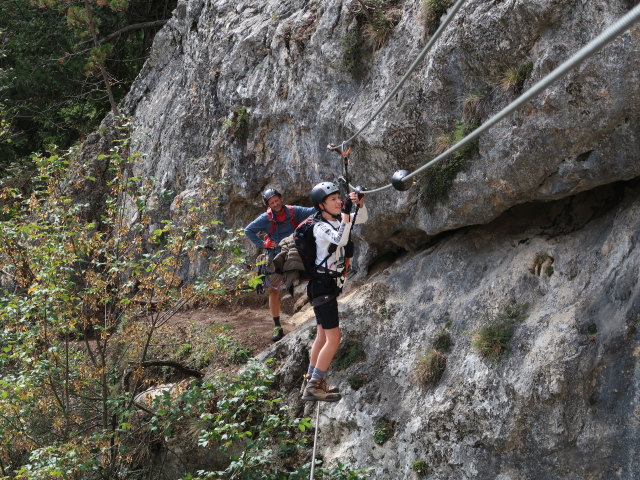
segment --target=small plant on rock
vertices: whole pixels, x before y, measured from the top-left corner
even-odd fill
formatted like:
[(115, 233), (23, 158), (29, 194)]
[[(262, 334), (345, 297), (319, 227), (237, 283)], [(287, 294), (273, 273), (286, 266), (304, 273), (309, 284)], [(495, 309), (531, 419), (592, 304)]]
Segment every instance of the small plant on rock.
[(378, 311), (384, 318), (388, 319), (391, 317), (391, 313), (386, 303), (381, 303), (379, 306)]
[(510, 68), (503, 73), (500, 78), (500, 87), (506, 92), (510, 92), (514, 94), (518, 94), (522, 92), (525, 82), (529, 77), (533, 69), (533, 62), (527, 62), (519, 66)]
[(554, 264), (554, 258), (547, 253), (541, 253), (537, 253), (529, 269), (530, 272), (534, 274), (539, 276), (543, 273), (548, 276), (551, 276), (554, 272), (553, 262)]
[(473, 333), (471, 339), (472, 346), (483, 356), (496, 362), (508, 349), (509, 342), (513, 335), (516, 323), (521, 322), (525, 317), (525, 312), (529, 305), (516, 303), (512, 303), (505, 306), (497, 315), (491, 316), (486, 316), (482, 326)]
[(235, 125), (238, 131), (246, 131), (249, 125), (250, 120), (251, 116), (248, 111), (245, 107), (241, 106), (234, 111), (234, 115)]
[(314, 340), (316, 338), (317, 332), (317, 327), (315, 326), (311, 327), (308, 332), (308, 337), (310, 340)]
[(464, 99), (462, 106), (462, 120), (464, 124), (471, 125), (475, 127), (480, 124), (486, 113), (485, 111), (486, 107), (486, 101), (484, 96), (476, 92), (468, 94)]
[(347, 381), (350, 387), (355, 391), (359, 390), (361, 388), (369, 382), (368, 376), (363, 374), (355, 374), (348, 377)]
[(360, 342), (352, 340), (347, 340), (339, 349), (335, 357), (333, 364), (336, 370), (344, 370), (348, 368), (352, 365), (358, 362), (363, 361), (366, 357), (363, 345)]
[(392, 3), (384, 0), (368, 0), (368, 2), (361, 1), (360, 3), (364, 5), (363, 10), (367, 17), (367, 22), (364, 27), (364, 38), (376, 49), (380, 48), (386, 41), (393, 31), (395, 27), (399, 22), (401, 17), (401, 11), (398, 9), (390, 8)]
[(507, 350), (507, 346), (513, 334), (513, 326), (511, 322), (496, 322), (494, 321), (487, 324), (475, 331), (472, 337), (472, 345), (479, 353), (485, 357), (496, 360)]
[(227, 127), (228, 134), (233, 137), (242, 138), (246, 137), (251, 119), (251, 115), (245, 106), (239, 106), (232, 111), (229, 117), (224, 123)]
[(342, 39), (342, 61), (343, 65), (347, 71), (356, 77), (360, 76), (364, 70), (364, 66), (362, 62), (362, 35), (359, 29), (357, 29), (346, 34)]
[(401, 9), (397, 8), (395, 0), (358, 0), (359, 8), (356, 14), (356, 23), (353, 29), (342, 38), (342, 59), (344, 67), (355, 77), (361, 76), (365, 69), (363, 58), (364, 54), (380, 48), (387, 40), (400, 20), (402, 15)]
[(437, 333), (432, 343), (433, 347), (437, 350), (443, 352), (449, 352), (454, 343), (450, 333), (444, 329)]
[(440, 20), (442, 17), (453, 4), (453, 0), (422, 0), (422, 12), (423, 18), (427, 32), (430, 35), (435, 32), (440, 24)]
[(413, 461), (412, 468), (412, 470), (420, 477), (426, 476), (428, 472), (428, 465), (427, 461), (420, 459)]
[[(422, 196), (429, 211), (433, 211), (437, 204), (447, 199), (455, 179), (459, 173), (467, 169), (470, 160), (477, 150), (477, 141), (474, 141), (453, 152), (450, 157), (444, 159), (429, 169), (424, 184)], [(455, 127), (451, 132), (440, 135), (437, 139), (434, 152), (436, 155), (442, 153), (460, 141), (475, 128), (475, 125), (470, 125), (466, 124), (462, 121), (458, 121)]]
[(376, 423), (374, 430), (374, 442), (378, 445), (382, 445), (393, 436), (395, 424), (391, 421), (383, 419)]
[(415, 377), (419, 384), (426, 387), (436, 385), (440, 380), (446, 368), (447, 358), (444, 354), (433, 348), (425, 351), (417, 360), (415, 366)]

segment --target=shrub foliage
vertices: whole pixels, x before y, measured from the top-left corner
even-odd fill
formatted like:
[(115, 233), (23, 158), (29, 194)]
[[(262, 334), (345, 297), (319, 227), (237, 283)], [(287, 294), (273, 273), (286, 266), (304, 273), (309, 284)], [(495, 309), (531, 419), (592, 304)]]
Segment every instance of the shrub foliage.
[(447, 360), (447, 356), (434, 348), (432, 348), (424, 352), (418, 359), (415, 366), (415, 377), (420, 384), (424, 386), (432, 386), (437, 384), (440, 380), (446, 368)]
[(471, 339), (472, 346), (483, 356), (492, 360), (496, 361), (508, 351), (508, 346), (514, 332), (516, 324), (524, 320), (528, 305), (514, 302), (505, 305), (496, 315), (485, 315), (482, 326), (473, 332)]
[[(271, 386), (273, 375), (265, 366), (253, 364), (241, 376), (202, 383), (196, 368), (203, 368), (205, 359), (195, 343), (168, 351), (155, 345), (156, 332), (181, 308), (195, 302), (231, 294), (255, 283), (254, 273), (244, 273), (242, 252), (238, 246), (240, 232), (225, 230), (211, 215), (209, 185), (190, 200), (181, 201), (169, 192), (155, 192), (149, 182), (132, 175), (132, 164), (138, 156), (129, 152), (129, 138), (117, 140), (110, 152), (97, 160), (107, 167), (104, 203), (97, 218), (90, 219), (86, 207), (65, 192), (76, 183), (98, 184), (98, 180), (83, 174), (85, 166), (73, 164), (73, 153), (35, 158), (38, 171), (31, 196), (1, 185), (0, 265), (0, 479), (131, 479), (154, 478), (148, 461), (152, 450), (166, 450), (169, 441), (192, 430), (201, 446), (218, 449), (225, 462), (219, 473), (204, 472), (201, 478), (248, 478), (258, 471), (263, 479), (302, 478), (308, 470), (300, 456), (288, 463), (274, 461), (279, 446), (293, 451), (306, 444), (309, 419), (292, 417)], [(161, 391), (151, 403), (142, 401), (138, 395), (158, 382), (149, 376), (147, 365), (173, 365), (184, 359), (192, 365), (181, 369), (197, 379)], [(249, 352), (222, 335), (214, 339), (213, 351), (230, 363), (246, 363)], [(177, 219), (160, 219), (157, 207), (172, 197)], [(187, 266), (206, 262), (210, 267), (194, 281), (185, 281)], [(340, 465), (324, 473), (338, 471), (332, 478), (364, 478), (361, 474)], [(153, 358), (169, 352), (174, 358)]]

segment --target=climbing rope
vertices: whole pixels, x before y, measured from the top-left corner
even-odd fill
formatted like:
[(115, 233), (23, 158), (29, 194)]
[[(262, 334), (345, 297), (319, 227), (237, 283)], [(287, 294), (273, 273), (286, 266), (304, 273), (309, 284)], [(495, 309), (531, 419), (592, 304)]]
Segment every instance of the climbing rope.
[[(402, 183), (466, 145), (532, 98), (592, 56), (627, 30), (640, 19), (640, 4), (631, 10), (576, 53), (519, 97), (508, 105), (495, 115), (454, 145), (414, 171), (405, 175), (400, 179)], [(378, 193), (395, 185), (391, 183), (384, 186), (370, 190), (363, 190), (362, 194)]]
[(447, 15), (429, 41), (414, 61), (395, 87), (365, 124), (353, 135), (350, 138), (343, 142), (343, 145), (351, 143), (376, 117), (384, 108), (398, 91), (404, 84), (411, 74), (417, 67), (429, 51), (433, 45), (438, 39), (447, 26), (461, 7), (465, 0), (458, 0), (450, 10)]
[(316, 409), (315, 426), (315, 430), (313, 448), (312, 458), (311, 463), (310, 480), (314, 480), (315, 463), (317, 444), (318, 431), (319, 415), (319, 410), (320, 402), (316, 402)]

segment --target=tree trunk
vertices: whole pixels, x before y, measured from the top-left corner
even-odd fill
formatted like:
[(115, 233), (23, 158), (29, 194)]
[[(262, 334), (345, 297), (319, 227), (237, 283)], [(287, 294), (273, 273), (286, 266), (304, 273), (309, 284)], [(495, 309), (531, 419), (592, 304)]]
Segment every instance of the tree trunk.
[[(99, 68), (104, 83), (111, 108), (115, 116), (119, 116), (119, 111), (112, 92), (111, 83), (108, 76), (108, 73), (102, 61), (100, 61)], [(84, 0), (84, 4), (87, 15), (89, 31), (93, 40), (93, 44), (96, 49), (100, 45), (97, 36), (97, 32), (92, 10), (89, 4), (88, 0)]]

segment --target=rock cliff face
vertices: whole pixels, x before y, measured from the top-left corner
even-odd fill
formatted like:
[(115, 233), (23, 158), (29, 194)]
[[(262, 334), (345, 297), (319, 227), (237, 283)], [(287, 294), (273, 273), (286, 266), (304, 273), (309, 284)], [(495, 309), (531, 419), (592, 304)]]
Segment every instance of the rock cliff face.
[[(419, 253), (407, 254), (386, 270), (371, 277), (365, 285), (344, 296), (340, 303), (344, 344), (357, 362), (334, 361), (331, 382), (340, 385), (346, 396), (338, 403), (321, 406), (320, 450), (326, 458), (374, 468), (373, 479), (413, 479), (412, 466), (416, 460), (427, 461), (429, 479), (486, 479), (515, 480), (639, 478), (640, 466), (638, 457), (640, 420), (640, 289), (638, 284), (640, 184), (636, 181), (606, 187), (555, 202), (517, 207), (487, 225), (460, 230)], [(295, 388), (305, 366), (311, 320), (263, 356), (281, 359), (282, 384)], [(518, 310), (508, 350), (497, 361), (485, 358), (471, 345), (480, 327)], [(425, 386), (419, 381), (425, 375), (419, 359), (433, 347), (442, 331), (450, 333), (452, 343), (442, 378), (436, 385)], [(389, 438), (380, 446), (384, 425), (390, 426)], [(539, 268), (542, 253), (548, 260), (547, 267)]]
[[(637, 323), (640, 313), (638, 234), (640, 213), (640, 158), (640, 27), (635, 27), (559, 82), (483, 135), (475, 148), (449, 165), (454, 175), (435, 169), (422, 175), (408, 192), (389, 191), (369, 197), (370, 221), (360, 232), (358, 292), (341, 300), (346, 338), (356, 339), (365, 349), (366, 359), (337, 374), (343, 385), (352, 374), (365, 374), (369, 382), (336, 405), (323, 408), (321, 447), (324, 456), (375, 468), (374, 479), (410, 478), (413, 459), (425, 459), (432, 479), (628, 479), (640, 477), (637, 455), (640, 413)], [(132, 118), (134, 147), (145, 155), (136, 172), (156, 179), (157, 189), (171, 189), (178, 198), (189, 195), (206, 180), (225, 180), (217, 188), (221, 209), (214, 215), (239, 228), (261, 211), (260, 192), (269, 185), (284, 190), (288, 203), (307, 202), (307, 191), (318, 181), (337, 178), (342, 162), (324, 146), (346, 139), (363, 124), (420, 51), (434, 25), (418, 0), (390, 2), (381, 10), (394, 27), (386, 39), (377, 34), (357, 0), (286, 0), (282, 1), (192, 0), (180, 2), (171, 21), (157, 36), (151, 56), (122, 106)], [(356, 139), (351, 168), (354, 182), (372, 187), (388, 183), (395, 169), (419, 167), (456, 135), (497, 112), (637, 3), (629, 0), (468, 0), (426, 59), (386, 110)], [(516, 323), (508, 354), (491, 363), (469, 346), (474, 330), (515, 306), (524, 312)], [(455, 340), (441, 381), (432, 388), (421, 387), (415, 378), (416, 360), (444, 327)], [(306, 329), (266, 353), (280, 357), (283, 385), (294, 385), (305, 361)], [(394, 434), (381, 447), (372, 440), (377, 422), (385, 421)], [(399, 256), (392, 267), (379, 271), (392, 256)]]
[[(290, 0), (279, 2), (193, 0), (179, 3), (173, 18), (157, 36), (151, 56), (127, 99), (123, 110), (133, 115), (135, 146), (147, 156), (138, 172), (157, 178), (157, 185), (180, 194), (198, 186), (207, 178), (229, 181), (220, 187), (222, 216), (231, 223), (243, 224), (260, 208), (260, 192), (268, 185), (283, 189), (289, 202), (304, 201), (312, 184), (341, 174), (340, 158), (324, 149), (327, 143), (344, 140), (366, 121), (424, 45), (428, 24), (419, 1), (398, 2), (386, 16), (400, 21), (378, 49), (367, 36), (367, 21), (357, 1)], [(514, 205), (534, 200), (556, 199), (611, 182), (635, 177), (639, 173), (640, 49), (640, 30), (638, 26), (482, 137), (465, 170), (458, 174), (443, 200), (430, 201), (431, 192), (420, 187), (437, 172), (424, 173), (412, 191), (386, 193), (371, 199), (374, 222), (363, 233), (370, 248), (362, 251), (364, 263), (388, 250), (389, 240), (404, 249), (445, 230), (487, 222)], [(630, 8), (629, 0), (468, 1), (397, 98), (356, 141), (352, 164), (354, 181), (371, 187), (387, 184), (397, 168), (412, 169), (430, 159), (459, 122), (476, 123), (495, 113)]]

